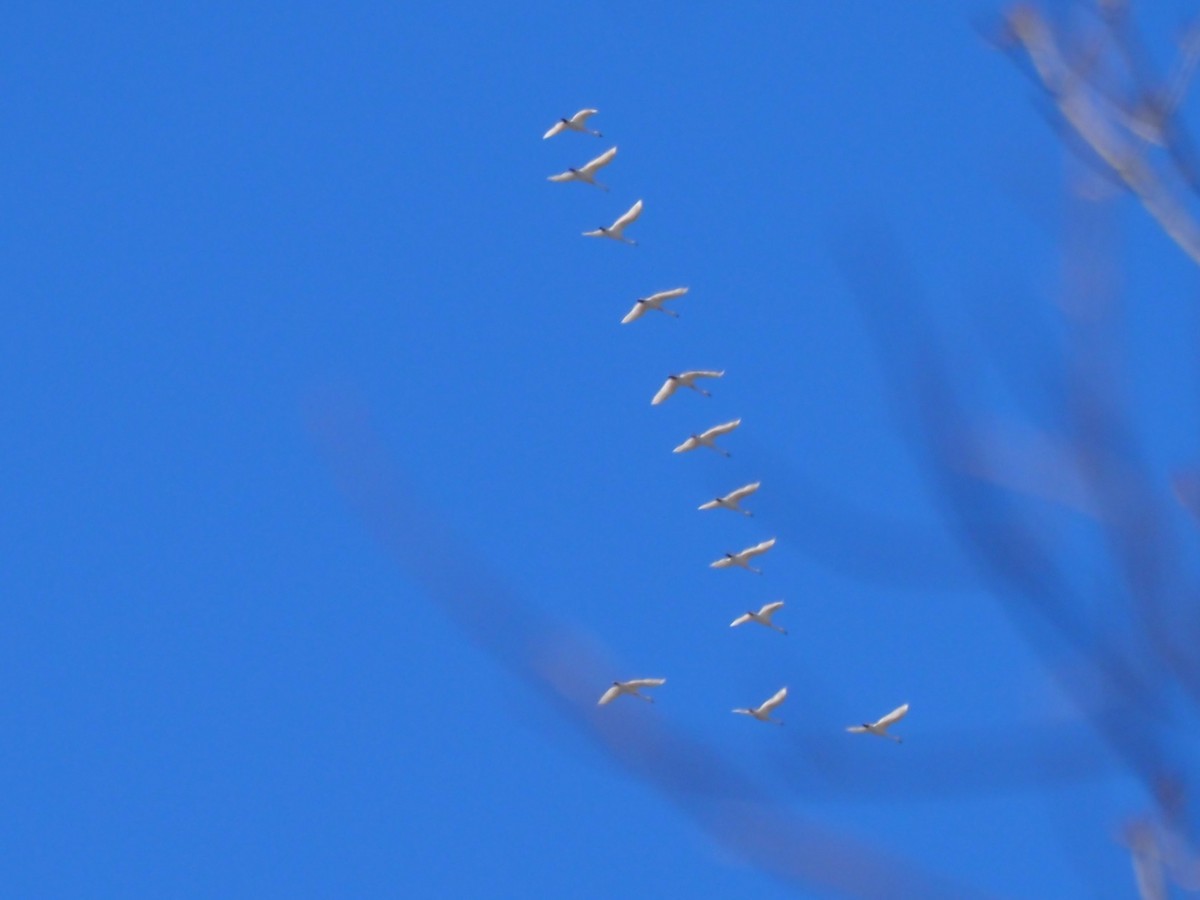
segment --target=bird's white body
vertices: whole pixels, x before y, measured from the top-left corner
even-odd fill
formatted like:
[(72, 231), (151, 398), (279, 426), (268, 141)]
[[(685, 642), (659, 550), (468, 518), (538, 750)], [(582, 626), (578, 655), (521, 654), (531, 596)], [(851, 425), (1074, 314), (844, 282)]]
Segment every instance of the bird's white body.
[(566, 130), (592, 134), (598, 137), (602, 137), (601, 132), (590, 129), (586, 126), (587, 119), (599, 112), (595, 109), (582, 109), (569, 118), (562, 118), (557, 122), (544, 134), (543, 138), (548, 139)]
[(770, 698), (755, 708), (741, 708), (733, 709), (732, 712), (751, 716), (760, 721), (782, 724), (780, 720), (770, 718), (770, 713), (783, 703), (787, 696), (788, 691), (787, 687), (783, 687)]
[(733, 621), (730, 627), (737, 627), (749, 622), (755, 622), (786, 635), (787, 630), (775, 624), (772, 620), (775, 613), (785, 605), (783, 601), (776, 601), (765, 604), (756, 612), (748, 611)]
[(697, 386), (696, 380), (702, 378), (722, 378), (725, 371), (716, 371), (694, 370), (670, 375), (651, 401), (652, 405), (659, 405), (674, 394), (680, 388), (690, 388), (705, 396), (711, 396), (710, 392)]
[(869, 733), (892, 740), (898, 743), (902, 743), (902, 739), (897, 736), (888, 733), (887, 729), (905, 716), (909, 709), (909, 704), (905, 703), (874, 722), (846, 728), (849, 733)]
[(738, 488), (724, 496), (716, 498), (701, 505), (698, 510), (708, 510), (720, 508), (738, 512), (748, 516), (753, 516), (751, 512), (740, 507), (741, 500), (757, 491), (762, 482), (755, 482)]
[(643, 201), (639, 199), (630, 209), (616, 220), (612, 226), (599, 228), (595, 230), (583, 233), (584, 236), (607, 238), (633, 245), (637, 242), (624, 236), (624, 230), (641, 215), (643, 205)]
[(776, 539), (772, 538), (736, 553), (729, 553), (709, 565), (713, 568), (725, 568), (740, 567), (761, 575), (762, 571), (749, 565), (749, 560), (768, 551), (774, 546)]
[(607, 151), (578, 168), (570, 168), (560, 174), (549, 176), (548, 180), (555, 182), (581, 181), (598, 187), (605, 191), (609, 190), (606, 186), (596, 181), (594, 176), (597, 171), (611, 162), (617, 153), (617, 147), (614, 146)]
[(622, 320), (622, 324), (627, 324), (639, 319), (648, 309), (655, 309), (677, 319), (680, 314), (663, 306), (665, 301), (682, 296), (688, 292), (688, 287), (682, 287), (654, 294), (648, 297), (636, 299), (634, 306)]
[(636, 679), (622, 682), (616, 681), (605, 691), (598, 701), (598, 705), (606, 705), (621, 695), (629, 695), (636, 696), (648, 702), (654, 702), (652, 697), (640, 693), (639, 690), (643, 688), (657, 687), (665, 684), (665, 679), (659, 678), (649, 678), (647, 679)]
[(715, 439), (736, 429), (741, 423), (740, 418), (713, 427), (699, 434), (693, 434), (673, 450), (674, 453), (682, 453), (691, 451), (701, 446), (710, 448), (729, 458), (730, 454), (716, 445)]

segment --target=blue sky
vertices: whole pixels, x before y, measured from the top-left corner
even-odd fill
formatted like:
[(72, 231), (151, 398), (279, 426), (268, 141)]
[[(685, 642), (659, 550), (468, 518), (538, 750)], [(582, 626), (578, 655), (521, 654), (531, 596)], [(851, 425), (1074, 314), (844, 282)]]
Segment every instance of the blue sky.
[[(1194, 629), (1195, 524), (1171, 497), (1171, 476), (1196, 464), (1195, 268), (1133, 200), (1072, 201), (1066, 187), (1104, 183), (1065, 151), (1022, 67), (985, 44), (964, 4), (518, 5), (78, 5), (14, 11), (0, 40), (2, 144), (0, 427), (0, 594), (0, 789), (6, 797), (0, 879), (14, 896), (818, 897), (815, 860), (903, 858), (919, 874), (1001, 897), (1135, 896), (1121, 824), (1152, 807), (1145, 771), (1195, 772), (1195, 706), (1165, 666), (1106, 720), (1091, 665), (1112, 635), (1153, 660), (1123, 588), (1122, 550), (1159, 548), (1170, 629)], [(1159, 518), (1108, 498), (1135, 525), (1106, 528), (1072, 506), (985, 488), (937, 455), (963, 422), (1045, 491), (1076, 497), (1047, 444), (1081, 407), (1080, 371), (1129, 428), (1111, 439), (1117, 483), (1145, 485)], [(710, 400), (685, 391), (658, 408), (648, 402), (668, 372), (724, 368)], [(617, 144), (606, 192), (544, 179)], [(613, 678), (667, 677), (654, 705), (591, 703)], [(730, 457), (669, 452), (689, 433), (737, 416)], [(711, 559), (773, 535), (764, 575), (709, 570)], [(695, 509), (713, 495), (761, 478), (753, 519)], [(843, 733), (907, 700), (903, 746)], [(580, 237), (644, 199), (633, 248)], [(619, 324), (635, 297), (680, 285), (679, 313)], [(993, 539), (1012, 508), (1058, 574)], [(726, 627), (735, 615), (779, 597), (789, 635)], [(1161, 68), (1184, 3), (1139, 19)], [(1096, 275), (1112, 314), (1070, 316), (1078, 273)], [(786, 685), (780, 729), (728, 714)], [(556, 119), (588, 105), (605, 137), (541, 135)], [(868, 848), (852, 858), (818, 850), (846, 839)], [(771, 838), (800, 873), (771, 868)], [(1046, 623), (1061, 598), (1071, 627)]]

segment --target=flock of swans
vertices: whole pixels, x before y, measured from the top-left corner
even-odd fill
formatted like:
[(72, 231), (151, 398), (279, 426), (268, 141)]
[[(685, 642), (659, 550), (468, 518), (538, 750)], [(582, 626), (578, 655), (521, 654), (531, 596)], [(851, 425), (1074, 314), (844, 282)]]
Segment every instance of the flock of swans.
[[(717, 379), (724, 376), (724, 371), (693, 370), (670, 375), (651, 401), (651, 405), (660, 405), (684, 387), (709, 397), (711, 393), (697, 384), (698, 379)], [(618, 148), (614, 146), (581, 166), (547, 177), (550, 181), (560, 183), (578, 181), (609, 191), (608, 187), (595, 180), (596, 173), (615, 159)], [(656, 310), (678, 319), (679, 313), (663, 304), (686, 295), (688, 287), (679, 287), (639, 299), (620, 322), (628, 324), (640, 319), (647, 311)], [(716, 439), (735, 430), (742, 423), (739, 418), (691, 435), (674, 449), (675, 454), (706, 447), (728, 458), (730, 453), (717, 445)], [(625, 694), (653, 703), (653, 697), (641, 691), (665, 685), (665, 678), (645, 678), (614, 682), (600, 697), (598, 705), (604, 706)], [(735, 553), (727, 553), (710, 564), (711, 569), (742, 568), (761, 575), (763, 570), (750, 565), (750, 560), (768, 552), (777, 543), (773, 537)], [(588, 237), (605, 238), (635, 246), (637, 241), (625, 236), (625, 231), (642, 215), (643, 201), (639, 199), (611, 225), (582, 233)], [(602, 138), (602, 133), (587, 126), (588, 120), (599, 111), (589, 108), (559, 119), (542, 137), (548, 140), (569, 130)], [(753, 482), (702, 504), (700, 510), (725, 509), (751, 516), (739, 503), (759, 489), (761, 482)], [(909, 706), (905, 703), (874, 722), (848, 727), (848, 732), (873, 734), (900, 743), (900, 737), (888, 733), (888, 728), (906, 715)], [(758, 611), (748, 611), (734, 620), (730, 628), (753, 622), (786, 635), (788, 631), (773, 622), (773, 616), (785, 606), (783, 600), (764, 604)], [(757, 707), (733, 709), (732, 713), (750, 716), (760, 721), (784, 724), (770, 715), (787, 699), (788, 691), (786, 685)]]

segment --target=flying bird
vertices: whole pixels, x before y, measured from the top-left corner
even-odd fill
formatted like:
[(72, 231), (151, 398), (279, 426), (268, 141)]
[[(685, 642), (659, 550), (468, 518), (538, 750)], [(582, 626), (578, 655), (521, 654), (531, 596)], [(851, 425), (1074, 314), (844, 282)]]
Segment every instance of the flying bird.
[(729, 553), (709, 565), (713, 568), (720, 568), (741, 567), (758, 574), (762, 574), (761, 570), (748, 565), (750, 559), (766, 552), (774, 546), (776, 539), (772, 538), (736, 553)]
[(648, 679), (636, 679), (623, 682), (614, 681), (599, 699), (598, 705), (607, 705), (620, 695), (629, 695), (636, 696), (648, 702), (654, 702), (652, 697), (640, 693), (638, 689), (662, 686), (666, 679), (658, 678), (650, 678)]
[(782, 634), (787, 635), (786, 629), (774, 624), (772, 620), (774, 614), (785, 605), (783, 600), (764, 604), (757, 612), (749, 611), (740, 616), (731, 623), (730, 627), (737, 627), (748, 622), (755, 622), (777, 631)]
[(634, 306), (622, 320), (622, 324), (627, 324), (640, 318), (647, 310), (652, 309), (658, 310), (676, 318), (680, 317), (678, 313), (663, 306), (665, 301), (682, 296), (688, 292), (688, 287), (682, 287), (654, 294), (648, 297), (637, 299)]
[(560, 174), (549, 176), (548, 181), (557, 182), (582, 181), (608, 191), (608, 187), (596, 181), (594, 176), (597, 171), (611, 162), (617, 152), (617, 147), (614, 146), (599, 156), (591, 160), (581, 167), (577, 168), (569, 168)]
[(851, 726), (846, 730), (852, 733), (869, 733), (892, 740), (898, 743), (902, 743), (902, 738), (889, 734), (887, 729), (905, 716), (909, 708), (909, 704), (905, 703), (887, 714), (873, 723), (865, 723), (859, 726)]
[(721, 508), (739, 512), (747, 516), (752, 516), (754, 513), (740, 507), (740, 501), (758, 490), (762, 482), (755, 482), (738, 488), (722, 497), (718, 497), (701, 505), (698, 510), (707, 510)]
[(690, 388), (707, 397), (711, 396), (710, 392), (697, 386), (694, 382), (700, 378), (719, 378), (724, 376), (724, 371), (715, 371), (695, 370), (669, 375), (667, 379), (651, 401), (652, 405), (659, 405), (674, 394), (676, 390), (682, 387)]
[(636, 220), (642, 212), (643, 202), (639, 199), (629, 210), (620, 217), (609, 228), (601, 227), (595, 230), (583, 233), (584, 236), (603, 237), (623, 242), (628, 244), (635, 245), (636, 241), (624, 237), (623, 233), (626, 227)]
[(716, 446), (715, 439), (736, 429), (741, 423), (740, 418), (713, 427), (699, 434), (693, 434), (673, 450), (674, 454), (688, 452), (702, 446), (708, 447), (728, 457), (732, 454)]
[(732, 712), (751, 716), (761, 721), (768, 721), (778, 724), (783, 724), (782, 721), (770, 718), (770, 713), (783, 703), (787, 696), (788, 690), (786, 685), (770, 698), (754, 709), (744, 708), (733, 709)]
[(557, 122), (544, 134), (543, 138), (548, 139), (566, 130), (588, 133), (598, 137), (602, 137), (601, 132), (586, 128), (586, 122), (589, 117), (599, 112), (595, 109), (582, 109), (569, 118), (562, 118)]

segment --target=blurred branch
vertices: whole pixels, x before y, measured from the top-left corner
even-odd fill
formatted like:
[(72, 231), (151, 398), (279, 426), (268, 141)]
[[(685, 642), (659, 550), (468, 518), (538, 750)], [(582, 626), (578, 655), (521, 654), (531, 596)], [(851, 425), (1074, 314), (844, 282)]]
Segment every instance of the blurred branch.
[(525, 602), (471, 550), (470, 543), (441, 520), (394, 464), (361, 405), (337, 394), (313, 406), (309, 427), (341, 490), (385, 550), (435, 604), (449, 614), (478, 645), (550, 702), (554, 709), (609, 758), (672, 802), (715, 840), (787, 886), (824, 889), (845, 897), (967, 900), (987, 894), (927, 870), (913, 862), (800, 819), (735, 764), (658, 713), (638, 709), (598, 708), (595, 701), (601, 688), (612, 681), (612, 666), (597, 649), (598, 643)]
[(1144, 207), (1170, 237), (1195, 262), (1200, 264), (1200, 229), (1178, 198), (1169, 190), (1140, 147), (1114, 127), (1114, 118), (1104, 113), (1096, 99), (1096, 92), (1084, 77), (1065, 61), (1050, 25), (1036, 9), (1028, 5), (1019, 5), (1010, 10), (1008, 19), (1012, 32), (1024, 47), (1042, 84), (1053, 98), (1060, 113), (1073, 130), (1121, 179), (1139, 199)]

